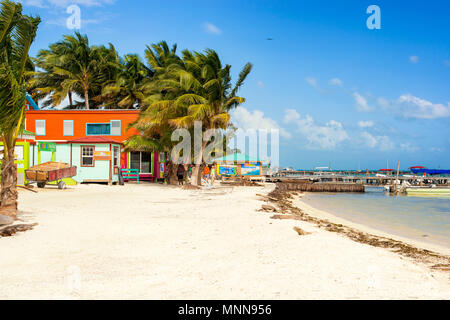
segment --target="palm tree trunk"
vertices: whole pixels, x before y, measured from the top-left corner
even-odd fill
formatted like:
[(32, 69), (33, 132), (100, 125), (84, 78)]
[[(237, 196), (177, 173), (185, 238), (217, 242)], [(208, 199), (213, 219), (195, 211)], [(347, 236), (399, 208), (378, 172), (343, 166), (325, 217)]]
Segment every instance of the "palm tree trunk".
[(17, 169), (14, 163), (14, 147), (9, 146), (4, 150), (8, 149), (7, 155), (5, 154), (2, 161), (1, 170), (1, 179), (0, 202), (0, 214), (9, 216), (16, 219), (18, 206), (17, 177)]
[(70, 91), (69, 90), (68, 94), (70, 109), (74, 108), (73, 107), (72, 92)]
[(195, 165), (193, 169), (192, 168), (191, 183), (192, 185), (196, 185), (201, 186), (202, 180), (201, 182), (202, 173), (203, 153), (205, 149), (208, 142), (209, 141), (204, 141), (202, 144), (201, 149), (199, 154), (195, 160)]
[(89, 107), (89, 98), (88, 89), (85, 89), (84, 92), (85, 106), (87, 110), (91, 109)]

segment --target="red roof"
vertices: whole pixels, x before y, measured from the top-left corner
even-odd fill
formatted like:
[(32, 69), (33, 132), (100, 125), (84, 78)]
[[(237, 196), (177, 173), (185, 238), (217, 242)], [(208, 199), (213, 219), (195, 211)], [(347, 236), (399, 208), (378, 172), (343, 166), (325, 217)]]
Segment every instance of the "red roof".
[(70, 143), (78, 143), (82, 144), (87, 143), (94, 143), (113, 144), (111, 143), (118, 144), (123, 144), (119, 141), (118, 141), (106, 136), (92, 136), (90, 137), (85, 137), (68, 141)]

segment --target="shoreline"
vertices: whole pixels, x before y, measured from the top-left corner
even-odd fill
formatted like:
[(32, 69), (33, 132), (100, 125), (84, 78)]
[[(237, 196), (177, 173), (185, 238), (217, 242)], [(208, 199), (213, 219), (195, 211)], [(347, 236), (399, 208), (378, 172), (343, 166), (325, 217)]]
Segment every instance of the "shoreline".
[(281, 214), (276, 214), (271, 217), (273, 219), (286, 219), (299, 220), (311, 223), (317, 228), (343, 235), (353, 241), (369, 245), (373, 247), (380, 247), (386, 249), (391, 252), (410, 258), (414, 261), (422, 263), (427, 267), (433, 270), (438, 270), (447, 273), (450, 271), (450, 250), (444, 247), (432, 244), (424, 243), (411, 239), (398, 236), (341, 218), (325, 211), (317, 209), (305, 203), (301, 198), (304, 194), (293, 190), (282, 190), (276, 189), (268, 194), (266, 201), (271, 201), (279, 207)]
[(301, 196), (297, 196), (294, 200), (294, 205), (308, 214), (319, 219), (326, 219), (331, 222), (344, 225), (351, 228), (377, 236), (385, 238), (390, 238), (397, 241), (400, 241), (420, 249), (430, 250), (442, 255), (449, 256), (450, 254), (450, 248), (437, 244), (410, 238), (369, 226), (363, 223), (358, 223), (342, 217), (329, 211), (318, 208), (304, 201)]

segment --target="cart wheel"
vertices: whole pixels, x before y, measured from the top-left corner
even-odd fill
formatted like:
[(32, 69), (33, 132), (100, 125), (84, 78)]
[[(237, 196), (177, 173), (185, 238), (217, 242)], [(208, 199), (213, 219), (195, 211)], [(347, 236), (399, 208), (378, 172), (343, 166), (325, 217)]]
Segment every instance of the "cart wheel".
[(38, 188), (44, 188), (46, 184), (45, 182), (38, 182), (37, 184)]
[(64, 181), (60, 181), (58, 184), (58, 189), (65, 189), (66, 185)]

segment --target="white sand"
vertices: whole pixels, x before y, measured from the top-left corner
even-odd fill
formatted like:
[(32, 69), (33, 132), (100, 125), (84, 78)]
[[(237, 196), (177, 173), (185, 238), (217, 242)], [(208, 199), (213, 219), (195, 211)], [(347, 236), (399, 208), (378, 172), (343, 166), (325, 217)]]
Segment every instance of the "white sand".
[[(354, 242), (343, 236), (325, 231), (303, 221), (269, 219), (270, 214), (255, 211), (263, 204), (255, 194), (269, 192), (273, 186), (235, 188), (232, 193), (220, 194), (184, 190), (160, 185), (118, 186), (85, 185), (66, 190), (40, 190), (39, 194), (21, 190), (20, 207), (24, 221), (40, 223), (35, 229), (7, 238), (0, 238), (0, 299), (110, 299), (360, 299), (373, 298), (391, 299), (450, 298), (448, 278), (387, 250)], [(292, 227), (297, 226), (313, 234), (300, 237)]]

